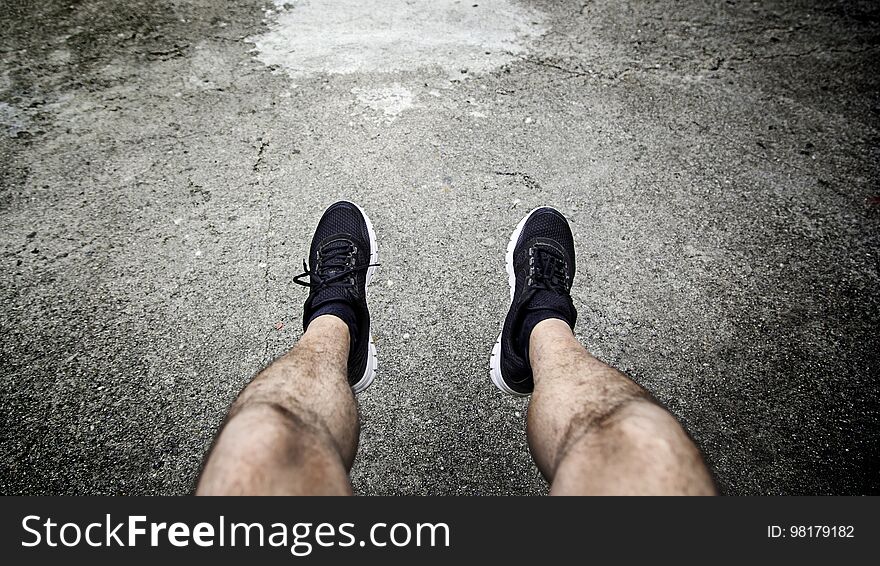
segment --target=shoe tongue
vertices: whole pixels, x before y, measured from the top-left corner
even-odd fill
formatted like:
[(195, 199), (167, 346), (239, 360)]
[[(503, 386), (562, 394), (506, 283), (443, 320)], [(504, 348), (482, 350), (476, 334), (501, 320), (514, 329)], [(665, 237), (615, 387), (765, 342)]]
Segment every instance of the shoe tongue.
[(529, 301), (527, 307), (528, 311), (534, 311), (547, 309), (559, 312), (567, 315), (570, 309), (568, 297), (552, 291), (541, 289), (535, 292)]
[[(340, 236), (324, 241), (320, 247), (319, 253), (323, 259), (324, 269), (329, 269), (340, 270), (345, 268), (345, 262), (347, 258), (347, 252), (351, 251), (355, 244), (350, 239)], [(327, 266), (327, 260), (336, 265)], [(331, 260), (329, 256), (335, 256)]]
[(547, 242), (539, 241), (534, 244), (533, 249), (535, 250), (536, 260), (540, 259), (545, 262), (556, 262), (565, 263), (565, 256), (564, 251), (553, 242)]
[[(535, 288), (532, 292), (531, 296), (528, 300), (527, 304), (523, 305), (527, 310), (532, 311), (547, 309), (556, 311), (565, 314), (570, 313), (570, 299), (567, 295), (551, 289), (539, 288)], [(556, 256), (556, 261), (564, 261), (564, 256), (561, 251), (556, 246), (539, 243), (535, 248), (540, 248), (543, 253)], [(544, 266), (539, 266), (540, 270)]]
[(349, 253), (353, 250), (354, 244), (351, 240), (343, 237), (336, 237), (323, 242), (318, 252), (320, 259), (320, 271), (328, 275), (332, 275), (348, 268), (347, 262), (349, 258)]
[[(346, 286), (342, 285), (338, 285), (331, 283), (316, 292), (313, 303), (316, 307), (334, 301), (348, 301), (349, 297)], [(346, 268), (333, 268), (323, 270), (322, 275), (325, 277), (330, 277)]]
[(316, 308), (331, 302), (341, 301), (348, 302), (349, 300), (345, 287), (337, 287), (331, 286), (320, 290), (316, 294), (312, 302), (313, 308)]
[[(320, 271), (323, 278), (328, 279), (351, 268), (347, 263), (344, 255), (333, 254), (353, 245), (352, 241), (347, 238), (339, 237), (325, 242), (321, 248), (322, 257)], [(313, 299), (313, 303), (316, 307), (333, 301), (348, 300), (348, 296), (344, 285), (336, 285), (337, 282), (345, 283), (345, 277), (320, 290)], [(326, 257), (336, 255), (331, 259)]]

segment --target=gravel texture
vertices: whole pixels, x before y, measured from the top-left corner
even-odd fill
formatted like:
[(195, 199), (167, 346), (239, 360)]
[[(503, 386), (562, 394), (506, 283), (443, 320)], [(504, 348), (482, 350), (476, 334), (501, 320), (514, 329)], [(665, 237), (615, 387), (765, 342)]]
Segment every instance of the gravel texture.
[[(180, 494), (190, 492), (204, 454), (229, 403), (254, 372), (296, 342), (305, 290), (292, 284), (322, 209), (341, 197), (361, 203), (377, 228), (382, 263), (370, 295), (381, 368), (376, 381), (359, 399), (363, 427), (352, 483), (361, 494), (542, 494), (548, 488), (530, 460), (524, 432), (527, 401), (504, 397), (488, 380), (488, 357), (508, 300), (502, 257), (509, 233), (527, 210), (552, 203), (571, 219), (581, 266), (573, 294), (581, 313), (576, 333), (594, 354), (628, 373), (670, 407), (701, 446), (724, 494), (861, 494), (878, 492), (878, 359), (880, 204), (880, 9), (875, 2), (741, 1), (418, 2), (398, 11), (377, 0), (357, 3), (381, 10), (373, 19), (388, 54), (426, 38), (452, 38), (380, 64), (369, 26), (348, 35), (339, 6), (318, 2), (135, 0), (9, 0), (0, 11), (0, 381), (0, 494)], [(285, 33), (312, 58), (280, 57)], [(364, 54), (362, 65), (327, 55), (337, 48)], [(326, 34), (315, 33), (323, 4), (331, 15)]]

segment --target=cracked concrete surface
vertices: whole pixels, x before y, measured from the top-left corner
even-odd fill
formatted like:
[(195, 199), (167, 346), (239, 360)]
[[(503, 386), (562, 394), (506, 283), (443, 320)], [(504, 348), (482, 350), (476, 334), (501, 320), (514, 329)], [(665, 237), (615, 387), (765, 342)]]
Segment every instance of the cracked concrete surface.
[[(670, 2), (436, 2), (451, 13), (505, 5), (539, 15), (541, 32), (484, 66), (414, 65), (336, 73), (319, 66), (301, 77), (261, 62), (253, 42), (288, 17), (295, 32), (298, 2), (167, 0), (10, 1), (0, 14), (0, 211), (4, 268), (0, 296), (0, 493), (178, 494), (188, 492), (226, 407), (254, 372), (297, 340), (305, 290), (291, 284), (322, 209), (342, 197), (365, 206), (377, 228), (382, 263), (371, 294), (381, 373), (359, 400), (363, 430), (352, 482), (361, 494), (542, 494), (547, 487), (530, 461), (524, 431), (527, 402), (502, 396), (487, 379), (488, 357), (507, 298), (502, 252), (510, 231), (527, 209), (553, 203), (571, 218), (582, 268), (573, 293), (580, 309), (577, 336), (599, 357), (629, 373), (668, 406), (700, 444), (723, 492), (730, 494), (869, 493), (878, 492), (878, 183), (880, 104), (877, 65), (880, 12), (873, 2)], [(430, 36), (432, 23), (408, 8), (395, 13)], [(395, 84), (411, 105), (379, 96)]]

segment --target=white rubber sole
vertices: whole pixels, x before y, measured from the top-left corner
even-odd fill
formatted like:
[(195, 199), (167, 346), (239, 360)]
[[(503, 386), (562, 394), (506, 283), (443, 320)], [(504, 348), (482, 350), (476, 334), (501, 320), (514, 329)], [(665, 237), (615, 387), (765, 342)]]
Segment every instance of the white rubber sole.
[[(369, 344), (366, 364), (363, 376), (351, 387), (354, 394), (359, 394), (369, 387), (375, 377), (378, 366), (377, 361), (377, 350), (370, 330), (368, 328), (369, 338)], [(355, 203), (350, 203), (356, 206), (363, 216), (368, 230), (370, 242), (370, 264), (374, 264), (378, 263), (378, 250), (376, 236), (372, 223), (365, 211), (360, 206)], [(365, 296), (369, 294), (369, 285), (378, 267), (373, 266), (368, 269), (366, 275), (366, 283)]]
[[(519, 397), (528, 397), (529, 393), (521, 393), (513, 390), (506, 384), (502, 376), (501, 369), (501, 338), (506, 314), (501, 323), (502, 328), (494, 346), (490, 358), (490, 377), (492, 382), (498, 389), (507, 394)], [(516, 281), (513, 263), (513, 256), (516, 245), (523, 228), (528, 219), (538, 210), (547, 207), (542, 206), (534, 209), (524, 216), (518, 224), (512, 234), (508, 244), (505, 257), (506, 263), (506, 268), (510, 290), (510, 302), (512, 305), (515, 289), (515, 285)]]

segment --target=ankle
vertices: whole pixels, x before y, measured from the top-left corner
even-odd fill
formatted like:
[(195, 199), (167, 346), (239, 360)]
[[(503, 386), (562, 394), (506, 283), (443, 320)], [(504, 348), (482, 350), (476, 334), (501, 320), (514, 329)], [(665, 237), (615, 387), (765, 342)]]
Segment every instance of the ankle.
[(357, 327), (357, 317), (351, 305), (342, 301), (332, 301), (317, 308), (312, 314), (305, 326), (306, 330), (310, 329), (315, 321), (322, 318), (334, 318), (343, 323), (346, 327), (351, 338), (356, 337)]
[(350, 331), (349, 326), (343, 318), (333, 313), (328, 313), (316, 316), (309, 322), (306, 330), (306, 334), (323, 334), (321, 335), (332, 334), (336, 338), (342, 339), (341, 333), (345, 335), (344, 338), (348, 340)]
[(329, 314), (316, 317), (309, 324), (301, 339), (279, 361), (295, 364), (315, 374), (323, 374), (322, 369), (333, 369), (331, 373), (340, 372), (345, 376), (352, 344), (350, 328), (341, 318)]
[(537, 323), (532, 330), (528, 340), (528, 345), (530, 358), (534, 359), (540, 356), (541, 351), (552, 348), (568, 347), (572, 345), (576, 345), (580, 346), (575, 337), (571, 328), (566, 321), (559, 318), (547, 318)]

